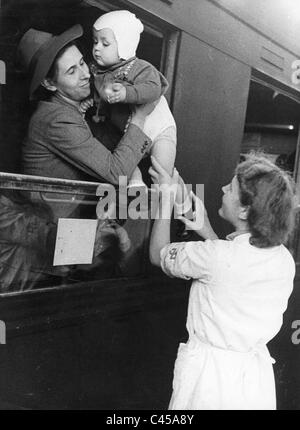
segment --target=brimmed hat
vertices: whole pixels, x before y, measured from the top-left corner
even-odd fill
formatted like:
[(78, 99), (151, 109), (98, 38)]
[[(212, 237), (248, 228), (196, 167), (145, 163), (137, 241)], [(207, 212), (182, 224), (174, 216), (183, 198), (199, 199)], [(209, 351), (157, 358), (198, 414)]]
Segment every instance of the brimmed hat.
[(74, 40), (82, 36), (83, 32), (81, 25), (77, 24), (61, 34), (54, 36), (53, 34), (33, 29), (29, 29), (23, 36), (19, 44), (17, 52), (18, 60), (23, 68), (30, 74), (31, 78), (29, 93), (30, 99), (32, 99), (35, 91), (47, 75), (51, 67), (56, 56), (63, 47)]

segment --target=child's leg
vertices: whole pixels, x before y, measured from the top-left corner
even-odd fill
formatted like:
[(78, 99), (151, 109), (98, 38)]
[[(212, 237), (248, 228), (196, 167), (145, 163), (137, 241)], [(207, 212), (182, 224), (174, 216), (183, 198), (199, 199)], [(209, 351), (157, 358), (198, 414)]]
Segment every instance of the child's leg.
[[(176, 154), (176, 129), (174, 126), (170, 126), (170, 127), (163, 131), (154, 141), (151, 149), (151, 153), (159, 162), (166, 171), (171, 175), (173, 174), (173, 171)], [(131, 176), (128, 186), (131, 187), (145, 184), (144, 183), (140, 169), (136, 167)]]
[(176, 134), (176, 128), (173, 126), (171, 126), (165, 130), (161, 133), (157, 137), (154, 141), (151, 149), (151, 153), (158, 161), (165, 170), (171, 175), (173, 174), (173, 171), (176, 154), (176, 141), (177, 143)]
[(128, 183), (128, 187), (135, 187), (142, 186), (146, 186), (143, 180), (141, 170), (138, 168), (140, 167), (136, 167), (132, 174)]
[[(176, 129), (173, 125), (159, 135), (155, 140), (151, 149), (151, 153), (158, 161), (167, 172), (172, 176), (176, 154)], [(183, 214), (188, 212), (191, 208), (191, 200), (187, 189), (184, 182), (180, 176), (179, 179), (179, 185), (177, 191), (175, 202), (175, 207), (178, 214)]]

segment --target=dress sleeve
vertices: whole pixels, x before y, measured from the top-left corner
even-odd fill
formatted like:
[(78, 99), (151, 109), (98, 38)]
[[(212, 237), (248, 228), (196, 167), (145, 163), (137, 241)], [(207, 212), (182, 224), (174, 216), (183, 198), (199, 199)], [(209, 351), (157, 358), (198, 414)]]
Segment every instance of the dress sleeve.
[(205, 242), (197, 241), (190, 242), (172, 243), (164, 247), (160, 252), (161, 266), (162, 270), (170, 277), (177, 277), (185, 279), (209, 279), (211, 276), (211, 265), (212, 267), (216, 246), (216, 241), (206, 240)]
[(142, 62), (133, 79), (133, 83), (129, 82), (124, 83), (126, 87), (126, 98), (124, 102), (130, 104), (140, 104), (149, 103), (159, 99), (159, 97), (165, 93), (168, 87), (168, 83), (166, 79), (154, 66), (149, 63), (145, 62)]
[(129, 177), (143, 156), (148, 147), (151, 146), (151, 141), (136, 125), (130, 125), (113, 152), (109, 151), (101, 142), (94, 138), (87, 123), (79, 116), (73, 117), (61, 110), (56, 116), (53, 121), (49, 121), (48, 133), (47, 134), (51, 143), (49, 149), (56, 153), (81, 170), (98, 179), (103, 179), (113, 184), (118, 184), (119, 176), (121, 175)]

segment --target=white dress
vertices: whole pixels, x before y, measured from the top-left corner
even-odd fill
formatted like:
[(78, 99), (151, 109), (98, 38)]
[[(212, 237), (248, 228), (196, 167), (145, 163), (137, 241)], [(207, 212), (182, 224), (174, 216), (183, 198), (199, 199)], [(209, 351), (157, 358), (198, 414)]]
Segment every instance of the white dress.
[(189, 339), (186, 344), (180, 344), (174, 370), (173, 391), (169, 409), (215, 409), (276, 409), (276, 396), (272, 360), (266, 345), (280, 330), (282, 323), (282, 317), (292, 290), (295, 271), (295, 263), (290, 253), (283, 245), (264, 249), (252, 246), (249, 242), (250, 233), (232, 236), (232, 240), (210, 240), (195, 242), (172, 243), (161, 249), (161, 267), (168, 275), (194, 280), (190, 292), (187, 320)]

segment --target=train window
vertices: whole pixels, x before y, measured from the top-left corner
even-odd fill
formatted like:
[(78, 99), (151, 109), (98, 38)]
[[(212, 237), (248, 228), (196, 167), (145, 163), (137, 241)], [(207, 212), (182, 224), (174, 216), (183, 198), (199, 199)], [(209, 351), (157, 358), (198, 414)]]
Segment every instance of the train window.
[[(17, 68), (15, 60), (16, 49), (23, 34), (30, 28), (57, 34), (80, 22), (84, 29), (84, 34), (79, 44), (88, 62), (91, 58), (92, 24), (102, 14), (115, 8), (122, 9), (127, 8), (127, 2), (121, 1), (112, 2), (97, 0), (22, 0), (22, 8), (18, 1), (1, 0), (0, 5), (0, 59), (6, 67), (6, 84), (0, 86), (0, 143), (0, 240), (2, 244), (0, 252), (0, 294), (57, 286), (109, 278), (139, 276), (145, 273), (146, 267), (147, 238), (149, 234), (150, 220), (140, 219), (132, 219), (104, 223), (98, 222), (92, 259), (92, 264), (79, 264), (53, 265), (54, 255), (57, 249), (58, 224), (59, 219), (96, 220), (96, 209), (98, 200), (95, 196), (95, 183), (87, 182), (78, 192), (78, 184), (63, 185), (57, 180), (43, 181), (43, 178), (26, 177), (22, 174), (21, 147), (27, 131), (28, 122), (33, 109), (28, 100), (28, 86), (27, 77)], [(142, 19), (145, 29), (141, 37), (137, 55), (150, 62), (165, 74), (171, 85), (175, 59), (176, 45), (173, 31), (147, 14), (140, 16), (128, 1), (128, 9), (133, 11)], [(146, 183), (151, 184), (148, 174), (149, 160), (143, 159), (140, 166)]]
[[(6, 85), (0, 85), (0, 136), (1, 146), (0, 171), (21, 173), (21, 143), (25, 136), (28, 122), (32, 111), (28, 101), (28, 92), (27, 77), (16, 68), (16, 49), (21, 36), (30, 28), (35, 28), (42, 31), (58, 34), (75, 24), (80, 23), (84, 29), (84, 34), (81, 40), (80, 46), (88, 63), (91, 59), (92, 33), (92, 25), (100, 15), (114, 8), (119, 4), (119, 8), (125, 8), (124, 2), (114, 2), (113, 6), (109, 2), (98, 0), (45, 0), (41, 2), (37, 0), (22, 0), (22, 9), (17, 1), (7, 1), (0, 2), (0, 59), (6, 66)], [(135, 11), (143, 21), (145, 29), (141, 36), (141, 40), (138, 48), (137, 55), (151, 63), (166, 75), (171, 84), (173, 71), (174, 55), (176, 43), (168, 43), (173, 34), (170, 28), (150, 22), (148, 16), (141, 16)], [(170, 99), (170, 89), (166, 97)]]
[[(117, 192), (114, 199), (107, 199), (108, 204), (99, 205), (99, 199), (94, 196), (102, 189), (103, 199), (108, 191), (115, 191), (114, 187), (108, 188), (108, 184), (64, 180), (0, 173), (0, 294), (17, 292), (41, 288), (62, 286), (70, 284), (113, 278), (137, 276), (143, 274), (145, 268), (143, 263), (148, 246), (145, 239), (149, 226), (149, 219), (133, 219), (119, 216), (120, 203)], [(96, 214), (98, 210), (111, 214), (113, 219), (97, 219)], [(136, 213), (142, 213), (140, 206)]]
[(300, 121), (300, 100), (298, 101), (286, 92), (282, 91), (274, 86), (255, 79), (252, 79), (250, 83), (245, 125), (243, 139), (241, 149), (241, 158), (246, 153), (252, 150), (258, 150), (262, 151), (274, 162), (289, 171), (295, 174), (295, 162)]

